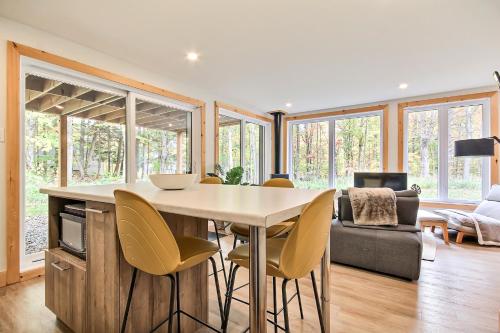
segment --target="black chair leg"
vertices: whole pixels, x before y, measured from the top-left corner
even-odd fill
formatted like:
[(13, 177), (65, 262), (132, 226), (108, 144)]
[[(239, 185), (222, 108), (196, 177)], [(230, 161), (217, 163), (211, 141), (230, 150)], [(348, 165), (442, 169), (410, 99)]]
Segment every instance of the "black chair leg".
[(301, 319), (304, 319), (303, 309), (302, 307), (301, 296), (299, 286), (298, 279), (295, 279), (295, 282), (297, 295), (299, 307)]
[(285, 327), (285, 332), (288, 333), (290, 332), (289, 324), (288, 309), (288, 301), (286, 289), (287, 284), (289, 280), (288, 279), (284, 279), (282, 285), (282, 292), (283, 308)]
[(137, 272), (138, 268), (134, 268), (133, 271), (127, 301), (124, 316), (122, 323), (121, 329), (121, 333), (124, 333), (125, 331), (130, 307), (134, 289), (135, 288), (135, 284)]
[[(230, 264), (229, 271), (229, 275), (228, 273), (229, 278), (229, 280), (232, 274), (233, 266), (234, 266), (232, 261)], [(236, 247), (237, 241), (237, 236), (234, 234), (233, 233), (234, 239), (233, 244), (233, 249), (232, 247), (233, 251)]]
[(224, 309), (224, 318), (222, 328), (223, 333), (227, 332), (228, 321), (229, 317), (231, 303), (233, 290), (235, 281), (236, 274), (239, 267), (237, 264), (232, 271), (229, 280), (229, 285), (226, 297)]
[(220, 237), (219, 232), (217, 228), (217, 224), (215, 220), (213, 220), (214, 228), (216, 234), (216, 238), (219, 249), (220, 260), (221, 262), (224, 279), (226, 288), (227, 290), (228, 281), (225, 267), (224, 262), (224, 255), (223, 255), (220, 241)]
[(176, 290), (177, 310), (177, 333), (180, 333), (181, 331), (181, 314), (180, 295), (180, 283), (179, 272), (176, 272), (175, 281), (176, 279)]
[(276, 281), (276, 277), (274, 277), (272, 278), (273, 286), (273, 307), (274, 325), (274, 332), (276, 333), (278, 332), (278, 328), (277, 323), (278, 323), (277, 304), (277, 300)]
[(325, 332), (324, 324), (323, 319), (319, 297), (317, 288), (315, 276), (314, 271), (311, 271), (311, 277), (313, 288), (315, 299), (318, 315), (320, 323), (321, 331), (323, 333)]
[(221, 322), (225, 321), (224, 320), (224, 314), (222, 302), (220, 289), (218, 275), (217, 269), (215, 261), (211, 256), (209, 259), (212, 265), (214, 279), (215, 281), (216, 290), (217, 294), (217, 298), (219, 307)]
[(173, 320), (174, 307), (174, 303), (176, 292), (176, 281), (173, 275), (167, 275), (171, 281), (170, 300), (169, 306), (168, 329), (168, 333), (172, 333), (172, 329), (173, 325), (172, 326)]

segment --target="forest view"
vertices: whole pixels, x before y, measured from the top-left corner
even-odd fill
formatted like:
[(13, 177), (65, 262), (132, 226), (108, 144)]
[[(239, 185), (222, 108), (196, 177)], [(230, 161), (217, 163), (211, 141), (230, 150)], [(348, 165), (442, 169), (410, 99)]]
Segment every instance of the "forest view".
[[(346, 188), (353, 185), (353, 174), (357, 171), (379, 171), (381, 167), (381, 140), (380, 136), (381, 116), (376, 116), (339, 119), (333, 121), (334, 131), (334, 183), (336, 188)], [(329, 121), (319, 121), (306, 123), (292, 124), (291, 129), (292, 167), (292, 178), (296, 186), (300, 188), (320, 189), (328, 188), (329, 170)]]
[(454, 144), (455, 140), (478, 138), (482, 138), (482, 105), (471, 105), (471, 106), (434, 109), (408, 112), (407, 134), (408, 164), (408, 184), (418, 184), (422, 190), (421, 197), (425, 199), (438, 199), (440, 196), (438, 187), (439, 183), (439, 112), (447, 112), (448, 124), (441, 124), (448, 127), (447, 156), (447, 173), (448, 191), (441, 196), (445, 199), (479, 201), (482, 197), (482, 158), (454, 158)]
[[(219, 150), (219, 163), (224, 173), (235, 167), (241, 165), (241, 127), (243, 123), (241, 120), (221, 114), (219, 116), (219, 138), (218, 142)], [(242, 181), (245, 183), (256, 184), (261, 184), (262, 162), (263, 149), (261, 146), (261, 140), (263, 140), (264, 130), (263, 126), (251, 122), (245, 121), (243, 130), (245, 142), (243, 161), (243, 166), (244, 172)]]

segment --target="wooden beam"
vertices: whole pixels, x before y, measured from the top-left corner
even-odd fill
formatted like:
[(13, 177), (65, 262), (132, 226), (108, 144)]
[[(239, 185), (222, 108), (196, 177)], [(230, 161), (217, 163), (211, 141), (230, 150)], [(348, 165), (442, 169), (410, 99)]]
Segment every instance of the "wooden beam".
[(99, 106), (116, 100), (123, 97), (111, 95), (107, 93), (98, 92), (94, 91), (95, 94), (94, 99), (92, 102), (76, 100), (68, 101), (65, 106), (64, 110), (60, 114), (63, 115), (73, 116), (79, 113), (87, 111)]
[(8, 42), (16, 49), (19, 54), (73, 70), (80, 72), (103, 79), (118, 83), (155, 94), (169, 98), (198, 107), (204, 105), (203, 101), (182, 95), (177, 93), (135, 80), (94, 67), (47, 52), (24, 45), (12, 42)]
[(20, 277), (20, 225), (20, 186), (21, 182), (20, 175), (20, 107), (19, 109), (20, 97), (19, 89), (20, 83), (20, 55), (16, 45), (10, 42), (7, 46), (7, 104), (6, 127), (6, 179), (7, 183), (6, 190), (6, 201), (7, 237), (6, 241), (7, 251), (7, 264), (6, 283), (10, 284), (18, 282)]
[(263, 121), (271, 123), (273, 119), (266, 117), (268, 116), (261, 115), (232, 105), (219, 101), (215, 101), (215, 108), (219, 108), (234, 112), (245, 116), (257, 119)]
[(215, 172), (215, 165), (220, 163), (219, 162), (219, 109), (217, 105), (217, 102), (215, 100), (214, 105), (214, 168), (213, 172)]
[[(35, 77), (41, 80), (44, 80), (41, 85), (41, 86), (37, 92), (31, 93), (25, 98), (25, 104), (27, 104), (33, 101), (42, 96), (53, 89), (63, 84), (61, 82), (53, 80), (45, 79), (39, 77), (33, 76), (28, 76), (31, 77)], [(34, 84), (32, 85), (27, 85), (27, 89), (28, 88), (32, 90), (35, 90), (38, 85)]]
[(377, 105), (359, 108), (337, 110), (333, 111), (323, 112), (307, 113), (307, 114), (292, 116), (294, 115), (288, 115), (283, 118), (287, 121), (304, 120), (311, 119), (315, 119), (319, 118), (336, 116), (353, 114), (360, 113), (370, 112), (384, 110), (387, 104)]
[(202, 180), (206, 175), (206, 157), (205, 159), (206, 153), (206, 123), (205, 114), (206, 106), (204, 102), (203, 104), (199, 106), (200, 115), (201, 121), (201, 169), (201, 174), (200, 176)]
[[(37, 112), (45, 112), (51, 109), (55, 108), (56, 105), (60, 105), (72, 99), (82, 95), (92, 90), (91, 89), (80, 87), (75, 86), (69, 96), (59, 95), (55, 95), (47, 94), (43, 96), (41, 100), (37, 103), (38, 107)], [(61, 109), (54, 112), (61, 112)]]

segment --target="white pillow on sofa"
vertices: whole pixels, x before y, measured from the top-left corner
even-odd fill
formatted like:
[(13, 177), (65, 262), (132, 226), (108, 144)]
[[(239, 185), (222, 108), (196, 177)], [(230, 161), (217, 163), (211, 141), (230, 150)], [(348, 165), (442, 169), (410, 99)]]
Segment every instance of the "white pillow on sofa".
[(489, 192), (486, 197), (486, 200), (491, 201), (495, 201), (500, 202), (500, 185), (498, 184), (493, 184)]
[(500, 202), (496, 201), (490, 201), (489, 199), (481, 202), (474, 211), (475, 214), (479, 214), (485, 216), (495, 219), (500, 220)]

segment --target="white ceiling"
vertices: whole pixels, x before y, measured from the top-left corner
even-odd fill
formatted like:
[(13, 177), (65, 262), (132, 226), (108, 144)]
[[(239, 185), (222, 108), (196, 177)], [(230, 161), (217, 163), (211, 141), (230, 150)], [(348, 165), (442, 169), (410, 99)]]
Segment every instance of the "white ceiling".
[[(189, 1), (159, 0), (91, 0), (79, 1), (57, 0), (0, 0), (0, 15), (27, 24), (135, 64), (175, 80), (206, 90), (221, 98), (227, 97), (263, 110), (282, 109), (287, 101), (293, 102), (292, 112), (351, 105), (425, 94), (490, 85), (494, 83), (492, 73), (494, 69), (500, 70), (500, 0), (258, 0), (246, 1), (224, 0), (193, 0)], [(185, 52), (195, 50), (201, 54), (199, 62), (195, 64), (185, 61)], [(407, 82), (410, 86), (405, 92), (397, 89), (400, 82)]]

